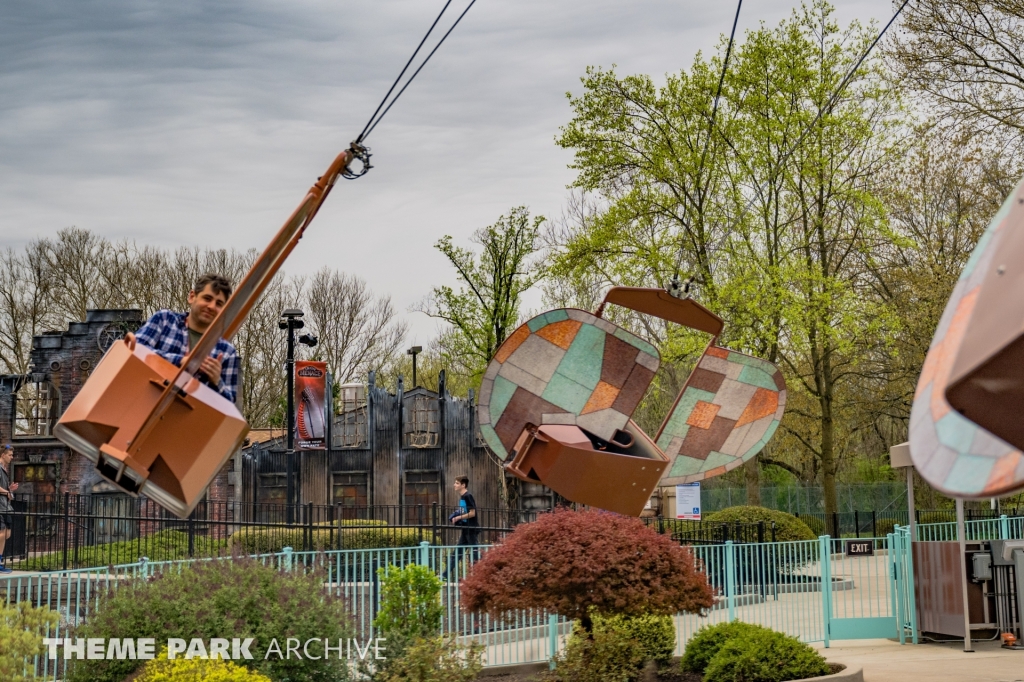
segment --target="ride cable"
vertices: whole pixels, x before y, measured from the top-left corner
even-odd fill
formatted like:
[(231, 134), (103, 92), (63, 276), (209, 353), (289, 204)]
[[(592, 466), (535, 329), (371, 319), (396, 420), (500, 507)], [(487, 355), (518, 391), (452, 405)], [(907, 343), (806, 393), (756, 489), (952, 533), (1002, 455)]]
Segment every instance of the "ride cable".
[[(760, 195), (768, 184), (777, 180), (785, 163), (800, 147), (803, 142), (813, 129), (838, 103), (840, 97), (852, 80), (864, 62), (911, 0), (904, 0), (894, 14), (853, 65), (846, 73), (839, 84), (827, 99), (825, 105), (819, 108), (815, 117), (804, 127), (794, 143), (780, 156), (775, 171), (769, 179), (759, 184), (755, 193), (743, 206), (737, 215), (726, 228), (712, 250), (719, 249), (735, 227), (742, 219), (753, 204), (756, 196)], [(680, 244), (680, 252), (677, 263), (675, 275), (670, 286), (670, 291), (679, 291), (679, 271), (684, 253), (683, 246)], [(686, 285), (686, 292), (695, 278), (691, 276)], [(728, 145), (730, 141), (715, 127)], [(731, 37), (727, 52), (727, 58), (732, 46)], [(718, 93), (716, 94), (715, 110), (717, 110)], [(725, 70), (723, 66), (722, 79), (724, 80)], [(717, 92), (721, 93), (721, 81)], [(715, 126), (712, 118), (711, 126)]]

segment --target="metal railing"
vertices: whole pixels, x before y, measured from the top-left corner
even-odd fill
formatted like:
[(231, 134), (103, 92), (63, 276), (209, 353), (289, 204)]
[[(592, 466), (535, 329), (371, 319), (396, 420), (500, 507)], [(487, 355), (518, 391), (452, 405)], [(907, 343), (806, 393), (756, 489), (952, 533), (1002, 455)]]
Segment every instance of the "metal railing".
[[(849, 623), (891, 621), (892, 632), (905, 642), (909, 633), (916, 643), (911, 556), (906, 528), (897, 528), (894, 534), (872, 540), (875, 556), (851, 557), (832, 553), (834, 541), (826, 535), (811, 541), (741, 544), (729, 540), (719, 545), (692, 547), (694, 558), (715, 592), (715, 605), (705, 614), (680, 614), (675, 617), (678, 655), (699, 627), (725, 621), (741, 620), (785, 632), (807, 642), (825, 642), (846, 637), (837, 633), (850, 631)], [(460, 581), (490, 546), (462, 547), (439, 546), (424, 542), (414, 547), (351, 550), (297, 551), (290, 549), (256, 555), (257, 560), (285, 571), (318, 569), (326, 573), (325, 587), (350, 604), (358, 638), (371, 639), (380, 597), (379, 568), (417, 564), (428, 566), (442, 578), (443, 633), (483, 644), (487, 666), (549, 661), (564, 645), (572, 624), (543, 610), (525, 610), (499, 620), (461, 610)], [(0, 577), (0, 591), (7, 603), (26, 601), (61, 611), (61, 623), (48, 637), (63, 637), (101, 607), (101, 594), (160, 572), (184, 570), (191, 560), (155, 562), (143, 561), (119, 566)], [(58, 680), (63, 662), (39, 657), (35, 665), (40, 677)]]
[[(12, 517), (13, 530), (4, 552), (6, 565), (18, 570), (66, 570), (82, 567), (128, 564), (145, 557), (157, 561), (218, 556), (238, 551), (246, 554), (278, 551), (287, 546), (300, 551), (315, 551), (413, 546), (425, 540), (435, 545), (455, 545), (467, 528), (451, 524), (449, 518), (460, 509), (438, 505), (350, 506), (340, 505), (294, 505), (241, 503), (234, 501), (203, 501), (187, 519), (179, 519), (143, 497), (62, 494), (56, 495), (17, 496)], [(716, 523), (650, 517), (643, 522), (660, 533), (670, 535), (681, 544), (721, 544), (727, 541), (755, 543), (775, 541), (775, 529), (771, 523)], [(538, 511), (478, 508), (477, 513), (476, 543), (490, 545), (521, 524), (536, 520)]]

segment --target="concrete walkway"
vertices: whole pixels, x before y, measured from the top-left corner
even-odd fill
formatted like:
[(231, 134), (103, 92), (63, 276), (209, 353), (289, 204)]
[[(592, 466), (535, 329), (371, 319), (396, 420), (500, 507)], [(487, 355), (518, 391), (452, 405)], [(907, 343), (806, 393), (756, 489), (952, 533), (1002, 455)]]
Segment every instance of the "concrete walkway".
[(1003, 650), (997, 642), (974, 642), (975, 653), (964, 653), (962, 643), (943, 644), (929, 643), (902, 646), (890, 640), (837, 641), (827, 650), (820, 644), (813, 645), (830, 661), (863, 668), (865, 682), (1024, 682), (1024, 651)]

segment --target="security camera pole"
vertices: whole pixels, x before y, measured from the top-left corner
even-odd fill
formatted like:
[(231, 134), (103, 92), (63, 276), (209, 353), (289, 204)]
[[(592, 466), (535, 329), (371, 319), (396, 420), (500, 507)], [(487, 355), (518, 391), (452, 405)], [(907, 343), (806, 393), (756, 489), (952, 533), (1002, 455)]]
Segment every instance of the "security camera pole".
[(286, 400), (286, 432), (287, 436), (286, 453), (286, 523), (294, 523), (294, 507), (296, 500), (294, 481), (294, 429), (295, 425), (294, 402), (294, 360), (295, 330), (304, 328), (303, 311), (296, 309), (287, 309), (282, 312), (279, 328), (287, 331), (287, 349), (285, 365), (285, 370), (287, 379)]
[(407, 350), (407, 354), (412, 355), (412, 380), (413, 388), (417, 387), (417, 372), (416, 357), (422, 350), (422, 346), (414, 346)]

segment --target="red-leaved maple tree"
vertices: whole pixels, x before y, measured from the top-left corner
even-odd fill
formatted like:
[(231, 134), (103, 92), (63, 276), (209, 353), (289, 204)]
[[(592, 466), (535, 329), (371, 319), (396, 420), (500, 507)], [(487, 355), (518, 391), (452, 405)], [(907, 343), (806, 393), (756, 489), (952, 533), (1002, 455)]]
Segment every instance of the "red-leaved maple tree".
[(606, 615), (672, 614), (683, 611), (695, 613), (713, 606), (713, 594), (705, 576), (697, 571), (693, 554), (673, 540), (648, 528), (638, 519), (597, 511), (575, 511), (564, 509), (540, 516), (536, 522), (521, 525), (477, 562), (461, 585), (461, 601), (465, 610), (499, 617), (517, 609), (542, 608), (579, 621), (588, 632), (592, 630), (591, 611)]

